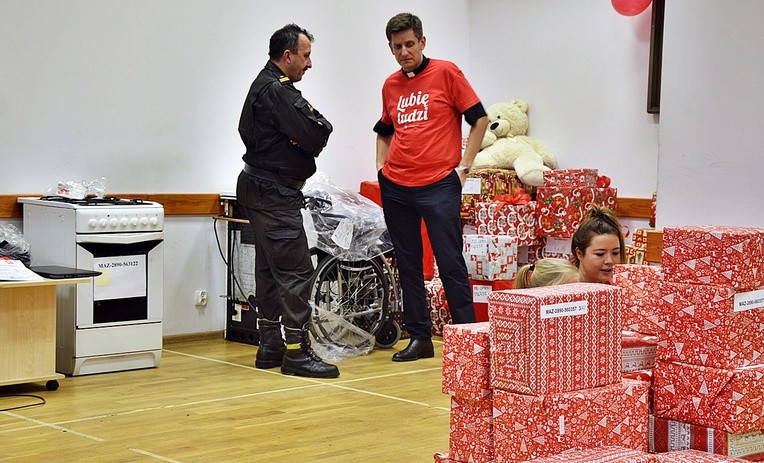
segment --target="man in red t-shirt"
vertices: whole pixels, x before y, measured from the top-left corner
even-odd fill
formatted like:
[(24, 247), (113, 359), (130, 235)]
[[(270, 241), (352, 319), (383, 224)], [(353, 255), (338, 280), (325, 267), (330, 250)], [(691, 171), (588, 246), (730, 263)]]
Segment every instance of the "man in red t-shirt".
[[(403, 322), (412, 339), (407, 347), (393, 356), (393, 361), (410, 361), (434, 356), (431, 334), (431, 321), (425, 294), (422, 260), (423, 254), (420, 223), (424, 219), (437, 263), (453, 322), (468, 323), (475, 321), (473, 302), (465, 263), (462, 254), (462, 239), (460, 215), (461, 189), (479, 148), (488, 123), (486, 112), (480, 100), (458, 67), (451, 62), (426, 58), (423, 54), (426, 42), (420, 18), (410, 13), (401, 13), (390, 19), (385, 29), (390, 48), (401, 68), (386, 79), (382, 91), (383, 114), (373, 129), (377, 133), (376, 162), (385, 219), (395, 250), (403, 296)], [(466, 148), (462, 154), (462, 115), (471, 127)]]

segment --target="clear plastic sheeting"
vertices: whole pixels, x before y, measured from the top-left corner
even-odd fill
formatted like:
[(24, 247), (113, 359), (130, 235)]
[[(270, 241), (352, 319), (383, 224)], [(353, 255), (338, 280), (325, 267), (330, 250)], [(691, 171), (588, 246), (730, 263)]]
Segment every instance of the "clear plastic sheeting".
[[(335, 363), (347, 358), (369, 354), (375, 344), (374, 336), (334, 313), (311, 304), (313, 308), (313, 327), (311, 331), (311, 346), (314, 352), (326, 362)], [(320, 330), (316, 329), (316, 324), (320, 324)]]
[(0, 257), (7, 257), (12, 259), (19, 260), (27, 266), (30, 264), (30, 244), (24, 239), (20, 230), (14, 224), (0, 224)]
[(305, 226), (308, 233), (315, 232), (315, 246), (330, 255), (349, 261), (368, 260), (380, 254), (390, 251), (393, 247), (386, 229), (382, 208), (369, 199), (357, 193), (345, 190), (332, 183), (331, 179), (320, 171), (308, 180), (303, 190), (307, 210), (313, 223)]
[(98, 179), (77, 181), (60, 181), (54, 186), (47, 190), (47, 196), (59, 196), (74, 199), (82, 199), (88, 197), (96, 197), (100, 198), (105, 196), (106, 188), (106, 179), (102, 177)]

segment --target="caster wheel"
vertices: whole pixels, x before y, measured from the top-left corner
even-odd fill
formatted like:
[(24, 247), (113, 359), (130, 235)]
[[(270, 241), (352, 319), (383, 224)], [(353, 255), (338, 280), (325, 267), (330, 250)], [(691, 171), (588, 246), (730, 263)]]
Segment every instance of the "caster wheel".
[(400, 339), (402, 332), (400, 325), (394, 320), (389, 320), (384, 323), (376, 334), (376, 346), (382, 348), (392, 348)]
[(46, 386), (47, 390), (52, 391), (54, 391), (58, 389), (59, 387), (59, 382), (56, 380), (50, 380), (46, 382)]

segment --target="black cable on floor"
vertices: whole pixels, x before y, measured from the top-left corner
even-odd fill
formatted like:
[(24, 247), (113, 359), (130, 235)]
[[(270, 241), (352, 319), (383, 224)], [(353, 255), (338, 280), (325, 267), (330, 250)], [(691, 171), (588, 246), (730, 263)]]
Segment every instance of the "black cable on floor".
[(46, 402), (44, 398), (40, 396), (31, 394), (9, 394), (5, 395), (0, 395), (0, 399), (4, 398), (15, 397), (25, 397), (34, 398), (39, 400), (39, 402), (31, 404), (22, 405), (14, 407), (6, 408), (0, 408), (0, 412), (4, 412), (9, 411), (21, 409), (34, 407), (44, 405)]

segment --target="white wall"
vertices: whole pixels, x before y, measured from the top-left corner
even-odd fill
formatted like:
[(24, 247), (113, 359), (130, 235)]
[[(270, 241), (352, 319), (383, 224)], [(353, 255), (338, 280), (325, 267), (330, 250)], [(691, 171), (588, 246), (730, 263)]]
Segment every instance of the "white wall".
[(666, 3), (666, 12), (661, 113), (657, 222), (660, 227), (675, 225), (721, 225), (764, 226), (764, 184), (761, 180), (761, 173), (764, 169), (762, 123), (764, 119), (764, 62), (762, 55), (764, 36), (760, 19), (764, 14), (764, 2), (757, 0), (737, 0), (733, 2), (721, 0), (671, 0)]

